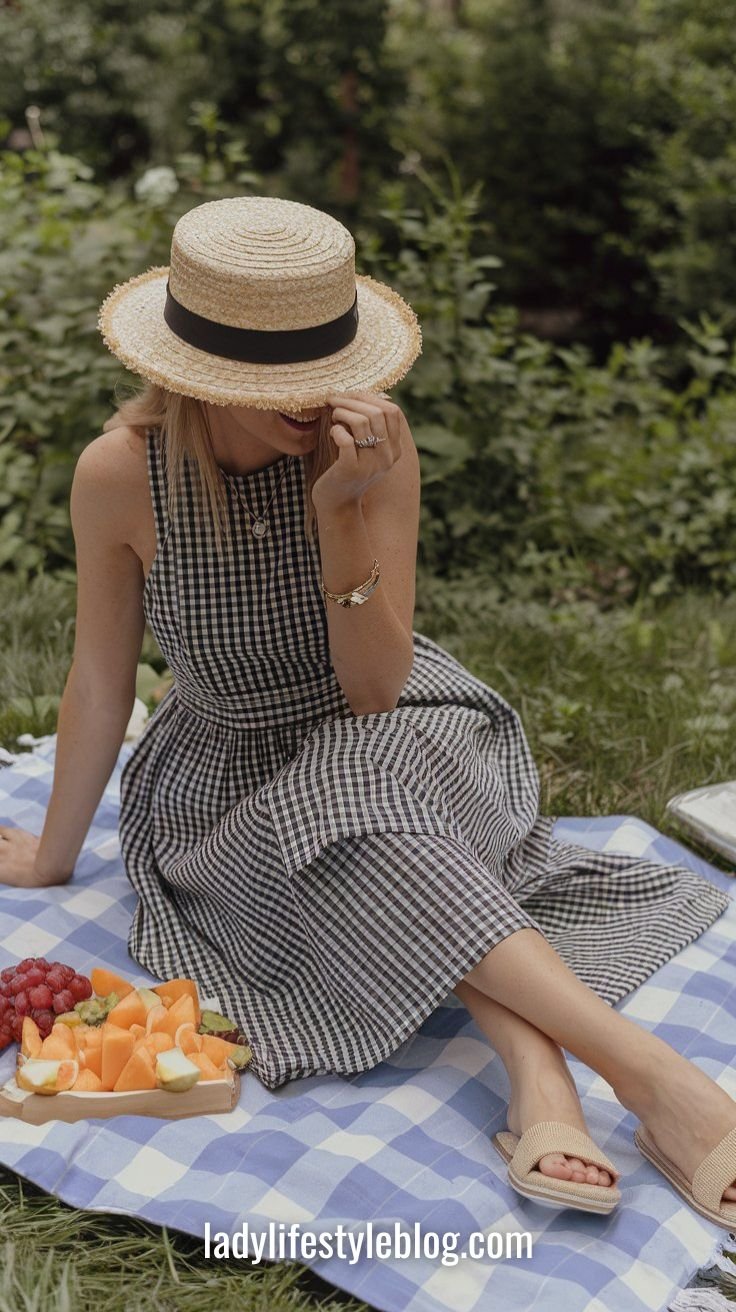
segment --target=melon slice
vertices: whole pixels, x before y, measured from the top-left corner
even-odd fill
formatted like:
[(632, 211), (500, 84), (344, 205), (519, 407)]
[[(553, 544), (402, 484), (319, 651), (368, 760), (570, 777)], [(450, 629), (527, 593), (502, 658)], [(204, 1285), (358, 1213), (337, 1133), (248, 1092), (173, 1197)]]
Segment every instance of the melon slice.
[(21, 1051), (25, 1057), (36, 1058), (41, 1055), (42, 1044), (43, 1040), (37, 1025), (33, 1018), (27, 1015), (23, 1018), (21, 1042)]
[(195, 1052), (190, 1055), (189, 1060), (197, 1066), (201, 1073), (201, 1077), (203, 1081), (225, 1078), (227, 1072), (223, 1069), (219, 1069), (207, 1054), (204, 1052)]
[(121, 1072), (114, 1086), (113, 1092), (121, 1092), (147, 1089), (152, 1090), (157, 1089), (157, 1083), (154, 1057), (142, 1042), (133, 1052)]
[(175, 1038), (176, 1046), (180, 1047), (186, 1055), (190, 1055), (194, 1052), (201, 1052), (203, 1048), (203, 1036), (198, 1033), (194, 1030), (193, 1026), (184, 1024), (178, 1028)]
[(106, 1018), (110, 1022), (124, 1028), (130, 1028), (134, 1023), (143, 1026), (145, 1025), (147, 1010), (143, 999), (137, 990), (133, 990), (122, 998), (111, 1010)]
[(101, 1077), (103, 1088), (107, 1091), (112, 1091), (117, 1080), (132, 1053), (136, 1040), (129, 1030), (105, 1022), (103, 1026), (102, 1047)]
[(141, 1047), (148, 1051), (154, 1058), (158, 1053), (167, 1051), (175, 1046), (174, 1041), (168, 1033), (157, 1031), (137, 1041), (136, 1045), (136, 1049)]
[(216, 1067), (223, 1067), (230, 1056), (234, 1053), (238, 1046), (214, 1035), (203, 1035), (201, 1051), (209, 1057)]
[(195, 1009), (191, 998), (188, 994), (184, 994), (173, 1002), (170, 1008), (164, 1008), (164, 1013), (162, 1017), (158, 1008), (150, 1014), (156, 1017), (152, 1025), (153, 1030), (159, 1030), (169, 1033), (173, 1039), (180, 1025), (188, 1022), (195, 1026)]
[(101, 1043), (97, 1045), (90, 1045), (78, 1048), (78, 1059), (81, 1069), (89, 1071), (99, 1078), (101, 1078), (102, 1068), (102, 1046)]
[(162, 1029), (167, 1032), (168, 1010), (162, 1005), (152, 1008), (147, 1014), (145, 1027), (148, 1034)]
[(135, 989), (133, 985), (113, 972), (102, 967), (94, 967), (89, 976), (94, 994), (104, 998), (114, 991), (120, 1000)]
[(96, 1028), (85, 1024), (81, 1024), (71, 1030), (71, 1032), (78, 1052), (90, 1042), (89, 1036)]
[(48, 1095), (68, 1090), (73, 1086), (79, 1074), (79, 1063), (75, 1060), (49, 1060), (41, 1058), (29, 1058), (16, 1070), (16, 1081), (21, 1090)]
[(197, 985), (191, 978), (176, 978), (157, 985), (152, 989), (163, 999), (166, 994), (171, 1000), (170, 1006), (181, 996), (186, 994), (190, 996), (194, 1005), (195, 1017), (194, 1023), (198, 1029), (201, 1019), (201, 1009)]
[(98, 1093), (103, 1091), (103, 1087), (101, 1079), (92, 1071), (86, 1068), (82, 1068), (75, 1082), (71, 1087), (73, 1092), (85, 1092)]
[(74, 1060), (77, 1056), (77, 1046), (70, 1030), (65, 1026), (54, 1026), (49, 1034), (42, 1041), (40, 1057), (44, 1059), (59, 1060), (69, 1059)]

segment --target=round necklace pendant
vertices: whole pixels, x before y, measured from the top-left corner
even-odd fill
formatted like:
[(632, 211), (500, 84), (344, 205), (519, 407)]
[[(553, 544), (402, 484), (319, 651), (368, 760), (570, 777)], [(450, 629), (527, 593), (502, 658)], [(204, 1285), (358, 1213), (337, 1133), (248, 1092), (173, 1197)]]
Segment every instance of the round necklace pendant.
[(252, 534), (255, 536), (260, 538), (266, 535), (268, 527), (265, 521), (259, 518), (252, 523)]

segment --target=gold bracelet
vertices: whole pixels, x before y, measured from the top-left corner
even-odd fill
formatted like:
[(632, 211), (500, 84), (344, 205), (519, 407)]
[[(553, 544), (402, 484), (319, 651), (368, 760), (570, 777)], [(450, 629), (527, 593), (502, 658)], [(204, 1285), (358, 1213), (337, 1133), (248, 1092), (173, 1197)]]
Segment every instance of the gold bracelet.
[(373, 567), (371, 573), (366, 581), (357, 588), (349, 592), (339, 594), (327, 590), (321, 578), (321, 586), (324, 597), (344, 607), (362, 604), (371, 595), (378, 583), (380, 576), (378, 561), (374, 558)]

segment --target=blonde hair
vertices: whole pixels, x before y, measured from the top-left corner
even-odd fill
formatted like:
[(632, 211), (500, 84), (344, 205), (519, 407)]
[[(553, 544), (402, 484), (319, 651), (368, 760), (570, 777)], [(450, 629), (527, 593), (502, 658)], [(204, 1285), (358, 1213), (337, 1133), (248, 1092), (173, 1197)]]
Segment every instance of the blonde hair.
[[(198, 399), (170, 391), (148, 380), (141, 389), (119, 400), (116, 395), (117, 410), (103, 425), (103, 432), (121, 426), (140, 430), (142, 437), (148, 427), (160, 427), (167, 451), (168, 487), (167, 494), (169, 517), (176, 515), (183, 462), (188, 459), (196, 464), (204, 503), (209, 506), (218, 552), (229, 533), (225, 484), (215, 458), (206, 404)], [(305, 464), (303, 530), (308, 541), (313, 543), (316, 524), (316, 513), (311, 497), (313, 485), (336, 459), (338, 451), (330, 435), (330, 410), (327, 406), (323, 411), (316, 446), (300, 458)]]

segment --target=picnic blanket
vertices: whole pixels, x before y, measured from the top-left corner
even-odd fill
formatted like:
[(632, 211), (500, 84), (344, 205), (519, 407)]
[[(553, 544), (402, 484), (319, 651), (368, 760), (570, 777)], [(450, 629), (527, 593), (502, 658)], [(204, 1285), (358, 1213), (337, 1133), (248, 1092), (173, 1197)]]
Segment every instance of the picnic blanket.
[[(133, 1216), (195, 1236), (259, 1232), (296, 1222), (301, 1236), (334, 1233), (339, 1222), (352, 1233), (403, 1230), (438, 1236), (438, 1254), (416, 1256), (318, 1253), (307, 1262), (320, 1276), (383, 1312), (478, 1312), (492, 1306), (518, 1312), (534, 1307), (553, 1312), (648, 1312), (668, 1307), (699, 1267), (707, 1266), (725, 1233), (687, 1208), (632, 1144), (635, 1118), (617, 1103), (608, 1084), (571, 1058), (592, 1134), (622, 1170), (622, 1204), (610, 1218), (549, 1209), (520, 1199), (506, 1182), (504, 1165), (489, 1140), (504, 1125), (507, 1082), (500, 1060), (452, 991), (423, 1026), (380, 1066), (354, 1076), (312, 1076), (269, 1093), (250, 1072), (243, 1075), (239, 1106), (231, 1113), (176, 1121), (130, 1116), (34, 1126), (0, 1120), (0, 1163), (77, 1208)], [(31, 891), (0, 887), (0, 967), (32, 954), (65, 961), (84, 973), (102, 962), (139, 984), (152, 980), (129, 956), (125, 942), (136, 899), (122, 869), (117, 834), (120, 771), (133, 745), (125, 743), (95, 816), (70, 883)], [(619, 1005), (622, 1011), (673, 1044), (736, 1096), (736, 907), (733, 902), (716, 923)], [(590, 847), (685, 863), (727, 889), (733, 879), (636, 817), (558, 818), (554, 833)], [(0, 820), (40, 834), (51, 789), (56, 736), (31, 740), (35, 750), (5, 755), (0, 774)], [(451, 1258), (444, 1235), (459, 1234), (458, 1253), (472, 1233), (530, 1233), (533, 1256)], [(16, 1046), (0, 1054), (0, 1084), (13, 1073)]]

